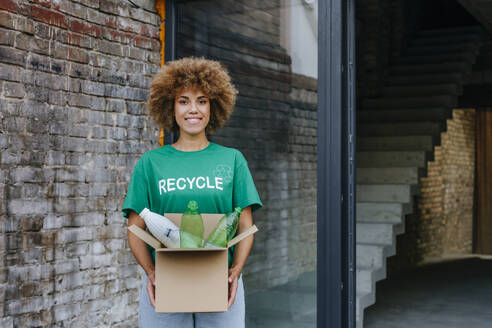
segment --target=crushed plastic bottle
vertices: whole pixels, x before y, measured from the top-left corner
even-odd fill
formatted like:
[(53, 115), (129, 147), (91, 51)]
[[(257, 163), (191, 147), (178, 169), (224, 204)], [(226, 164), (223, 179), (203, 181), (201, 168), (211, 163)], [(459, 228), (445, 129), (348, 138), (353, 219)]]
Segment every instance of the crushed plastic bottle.
[(153, 236), (163, 243), (167, 248), (180, 248), (180, 239), (179, 228), (170, 220), (164, 216), (158, 214), (153, 212), (146, 208), (140, 212), (139, 216), (143, 218), (145, 222), (147, 227)]
[(197, 202), (192, 200), (188, 204), (186, 209), (182, 216), (180, 230), (180, 248), (203, 248), (203, 243), (204, 227), (203, 220), (198, 210), (198, 206)]
[(223, 216), (213, 230), (209, 235), (205, 241), (205, 248), (220, 248), (227, 247), (227, 243), (234, 237), (238, 227), (239, 218), (242, 210), (239, 206), (234, 211), (230, 213)]

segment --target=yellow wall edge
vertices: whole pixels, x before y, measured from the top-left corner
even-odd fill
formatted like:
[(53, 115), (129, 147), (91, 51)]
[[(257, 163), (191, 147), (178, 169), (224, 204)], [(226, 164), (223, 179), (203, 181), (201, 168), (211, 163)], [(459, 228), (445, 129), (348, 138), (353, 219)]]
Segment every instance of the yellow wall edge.
[[(165, 63), (165, 0), (156, 0), (156, 9), (161, 19), (160, 32), (161, 49), (160, 51), (161, 59), (160, 64), (162, 67)], [(164, 146), (164, 131), (162, 128), (160, 129), (159, 142), (160, 146)]]

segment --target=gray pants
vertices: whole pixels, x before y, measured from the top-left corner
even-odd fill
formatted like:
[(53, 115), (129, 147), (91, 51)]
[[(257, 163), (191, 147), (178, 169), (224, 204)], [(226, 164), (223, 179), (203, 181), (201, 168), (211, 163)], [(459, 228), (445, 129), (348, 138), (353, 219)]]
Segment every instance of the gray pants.
[(208, 313), (156, 313), (153, 306), (150, 303), (149, 297), (146, 288), (147, 280), (146, 278), (141, 289), (139, 304), (139, 328), (229, 328), (245, 328), (245, 314), (244, 291), (242, 277), (238, 278), (238, 287), (234, 304), (226, 312)]

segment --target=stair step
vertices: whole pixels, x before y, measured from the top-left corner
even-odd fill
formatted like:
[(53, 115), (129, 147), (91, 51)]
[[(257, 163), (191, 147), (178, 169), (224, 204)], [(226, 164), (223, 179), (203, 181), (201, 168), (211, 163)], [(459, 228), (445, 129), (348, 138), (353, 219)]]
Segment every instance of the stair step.
[(395, 64), (390, 67), (390, 73), (393, 75), (413, 75), (418, 74), (437, 73), (470, 72), (472, 67), (469, 63), (465, 62), (457, 61), (459, 62), (450, 62), (438, 63), (424, 64), (420, 63), (416, 64)]
[(357, 268), (356, 273), (356, 289), (357, 291), (366, 292), (370, 292), (374, 290), (375, 288), (375, 280), (374, 282), (373, 274), (374, 270), (369, 269), (371, 268), (367, 268), (361, 269), (363, 268)]
[(404, 167), (425, 167), (428, 159), (430, 156), (430, 152), (422, 151), (410, 151), (361, 151), (357, 152), (357, 168)]
[[(362, 266), (357, 268), (357, 273), (359, 273), (361, 278), (364, 279), (370, 279), (372, 285), (369, 290), (373, 290), (376, 282), (386, 278), (386, 263), (381, 267), (366, 267)], [(362, 291), (364, 291), (364, 288), (361, 288)], [(369, 291), (368, 287), (366, 290)]]
[(445, 122), (400, 122), (396, 123), (368, 123), (358, 124), (357, 129), (357, 134), (359, 137), (386, 136), (417, 136), (421, 135), (438, 136), (444, 129)]
[(416, 37), (428, 37), (443, 36), (469, 34), (473, 34), (477, 33), (479, 34), (484, 33), (483, 28), (479, 25), (475, 25), (471, 26), (464, 26), (449, 28), (429, 29), (421, 30), (416, 32)]
[(392, 63), (405, 64), (428, 64), (437, 63), (454, 62), (458, 61), (462, 62), (473, 63), (477, 55), (473, 52), (457, 52), (455, 53), (435, 54), (405, 55), (399, 56), (391, 59)]
[(448, 95), (441, 95), (439, 96), (409, 97), (405, 98), (401, 97), (397, 98), (376, 98), (372, 99), (368, 98), (362, 100), (362, 109), (407, 109), (423, 107), (453, 107), (457, 106), (457, 97)]
[(427, 135), (413, 135), (411, 136), (393, 136), (371, 137), (363, 137), (357, 138), (357, 151), (382, 150), (420, 150), (433, 151), (435, 142), (434, 137)]
[(465, 43), (470, 42), (481, 41), (484, 37), (479, 33), (472, 33), (470, 34), (459, 34), (439, 35), (435, 36), (423, 35), (414, 39), (410, 41), (410, 45), (427, 45), (446, 44)]
[(381, 245), (363, 244), (359, 243), (361, 244), (356, 244), (356, 268), (365, 267), (383, 267), (385, 261), (387, 256), (384, 251), (385, 246)]
[(376, 299), (375, 298), (375, 291), (369, 292), (358, 292), (357, 290), (356, 299), (356, 328), (363, 328), (364, 310), (366, 308), (374, 304)]
[(419, 190), (416, 185), (400, 184), (357, 184), (356, 191), (357, 189), (357, 202), (387, 202), (408, 203), (412, 202), (414, 196), (418, 194)]
[(478, 53), (479, 42), (463, 42), (459, 43), (448, 44), (428, 45), (416, 45), (410, 46), (406, 49), (405, 53), (406, 55), (419, 54), (443, 54), (453, 52), (461, 52), (465, 50), (471, 52)]
[(374, 290), (373, 285), (372, 277), (372, 273), (371, 270), (365, 270), (357, 268), (356, 273), (356, 289), (357, 291), (366, 292), (370, 292)]
[(457, 84), (437, 84), (435, 85), (419, 85), (387, 86), (383, 88), (383, 95), (386, 97), (397, 97), (422, 96), (445, 95), (462, 95), (462, 87)]
[(395, 110), (361, 110), (357, 112), (357, 123), (374, 123), (397, 122), (420, 122), (424, 121), (429, 122), (442, 122), (452, 117), (452, 111), (447, 108), (421, 108), (417, 109)]
[(380, 167), (376, 168), (357, 168), (357, 183), (360, 184), (413, 184), (417, 185), (419, 183), (419, 179), (423, 174), (424, 168), (412, 167)]
[(441, 73), (439, 74), (422, 74), (411, 76), (412, 75), (402, 76), (388, 76), (387, 81), (387, 85), (418, 85), (416, 84), (425, 85), (429, 85), (445, 83), (460, 83), (463, 79), (463, 73)]
[(363, 202), (358, 202), (356, 205), (356, 218), (357, 222), (372, 222), (389, 223), (398, 224), (403, 223), (403, 217), (408, 214), (412, 212), (412, 203), (391, 203)]
[(395, 237), (393, 224), (383, 223), (357, 223), (356, 228), (356, 235), (357, 243), (363, 243), (381, 245), (392, 245), (395, 240)]

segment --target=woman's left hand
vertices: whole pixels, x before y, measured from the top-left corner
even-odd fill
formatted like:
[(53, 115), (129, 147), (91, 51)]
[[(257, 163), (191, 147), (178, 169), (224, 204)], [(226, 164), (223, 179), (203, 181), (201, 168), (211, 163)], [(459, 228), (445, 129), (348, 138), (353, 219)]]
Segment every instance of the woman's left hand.
[[(251, 249), (253, 243), (254, 237), (252, 234), (239, 242), (234, 252), (234, 257), (232, 265), (228, 272), (229, 278), (228, 280), (229, 284), (229, 295), (228, 308), (230, 308), (234, 303), (238, 286), (238, 279)], [(252, 210), (251, 206), (246, 206), (242, 211), (239, 222), (237, 234), (239, 234), (245, 231), (253, 225)]]
[(238, 286), (238, 281), (239, 273), (235, 270), (231, 268), (230, 270), (229, 268), (229, 280), (228, 278), (229, 286), (229, 291), (228, 310), (234, 303)]

